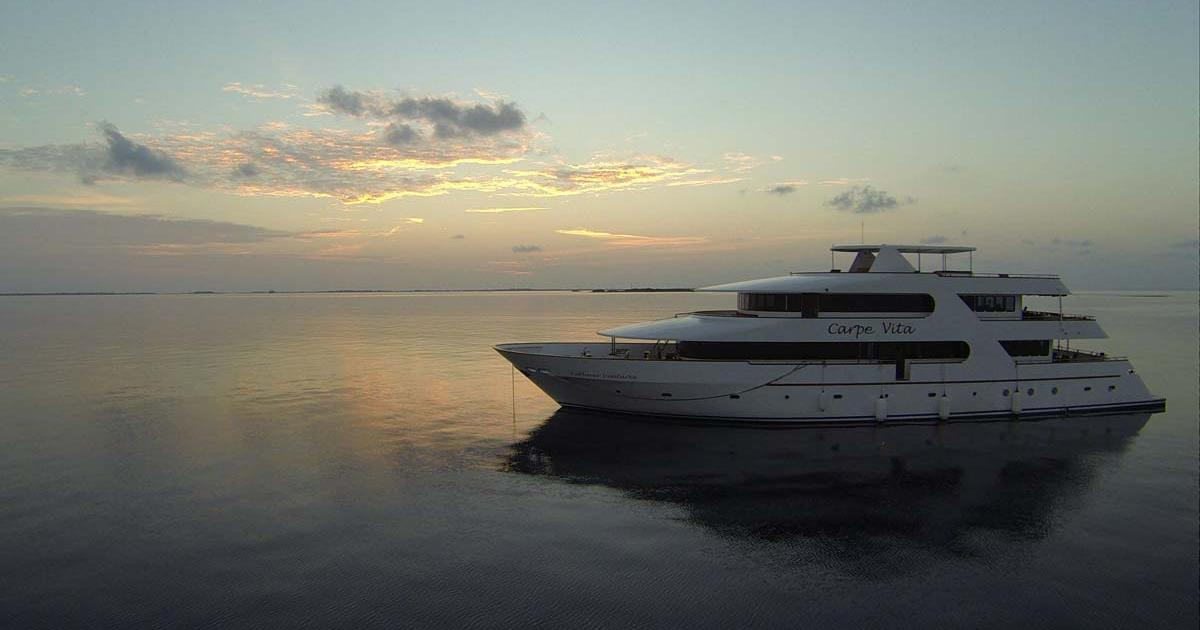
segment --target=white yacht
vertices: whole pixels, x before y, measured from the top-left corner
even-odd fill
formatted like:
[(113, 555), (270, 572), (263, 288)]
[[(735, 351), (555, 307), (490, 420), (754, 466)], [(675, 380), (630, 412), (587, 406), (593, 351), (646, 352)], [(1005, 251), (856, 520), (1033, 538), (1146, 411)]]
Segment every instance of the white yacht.
[[(830, 251), (855, 254), (848, 271), (803, 273), (708, 287), (699, 290), (737, 293), (737, 309), (678, 314), (667, 319), (618, 327), (598, 332), (609, 340), (596, 343), (515, 343), (496, 345), (496, 350), (561, 406), (653, 415), (767, 422), (812, 422), (946, 420), (1163, 409), (1166, 401), (1150, 393), (1127, 359), (1069, 347), (1073, 340), (1107, 337), (1093, 317), (1062, 314), (1061, 297), (1070, 293), (1057, 276), (974, 273), (972, 247), (884, 245), (837, 245)], [(1058, 312), (1030, 311), (1023, 302), (1026, 296), (1059, 296)], [(946, 263), (954, 254), (967, 254), (967, 268), (951, 271)], [(942, 260), (938, 271), (922, 271), (922, 258), (932, 255)]]

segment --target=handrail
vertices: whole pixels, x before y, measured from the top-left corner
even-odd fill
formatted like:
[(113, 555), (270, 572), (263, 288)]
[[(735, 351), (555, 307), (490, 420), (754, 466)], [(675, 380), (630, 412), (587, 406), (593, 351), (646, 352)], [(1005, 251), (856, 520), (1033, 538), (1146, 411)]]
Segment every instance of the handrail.
[(1069, 349), (1056, 347), (1052, 349), (1051, 358), (1053, 362), (1092, 361), (1127, 361), (1127, 357), (1115, 355), (1111, 355), (1101, 352), (1083, 350)]
[(1054, 274), (1025, 274), (1003, 273), (988, 273), (970, 272), (966, 273), (959, 271), (942, 271), (938, 270), (931, 273), (941, 276), (969, 277), (990, 278), (1003, 278), (1026, 279), (1059, 279), (1061, 276)]
[(714, 317), (758, 317), (757, 315), (742, 313), (739, 311), (731, 309), (723, 310), (712, 310), (688, 312), (676, 313), (673, 318), (678, 318), (682, 316), (687, 316), (694, 315)]
[(1022, 320), (1041, 321), (1095, 321), (1095, 317), (1091, 316), (1072, 314), (1063, 314), (1051, 312), (1026, 310), (1022, 312)]
[[(981, 278), (1041, 279), (1061, 279), (1058, 274), (1027, 274), (1005, 273), (983, 273), (964, 270), (934, 270), (936, 271), (888, 272), (860, 272), (866, 273), (913, 274), (922, 274), (935, 275), (943, 277)], [(859, 272), (846, 272), (839, 270), (832, 270), (827, 272), (819, 271), (799, 271), (789, 272), (789, 276), (820, 275), (825, 275), (851, 273), (861, 273)]]

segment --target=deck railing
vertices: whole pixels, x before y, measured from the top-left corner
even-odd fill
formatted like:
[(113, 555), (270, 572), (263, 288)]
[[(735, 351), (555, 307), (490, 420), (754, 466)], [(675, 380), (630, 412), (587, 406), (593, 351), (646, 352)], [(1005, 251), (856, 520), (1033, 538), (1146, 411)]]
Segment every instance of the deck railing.
[(1079, 350), (1060, 348), (1053, 348), (1052, 355), (1052, 362), (1080, 362), (1099, 361), (1120, 360), (1124, 357), (1114, 357), (1102, 352)]
[(1026, 310), (1022, 312), (1021, 319), (1025, 320), (1048, 321), (1055, 321), (1059, 320), (1068, 321), (1095, 321), (1094, 317), (1090, 316), (1071, 314), (1064, 314), (1052, 312)]

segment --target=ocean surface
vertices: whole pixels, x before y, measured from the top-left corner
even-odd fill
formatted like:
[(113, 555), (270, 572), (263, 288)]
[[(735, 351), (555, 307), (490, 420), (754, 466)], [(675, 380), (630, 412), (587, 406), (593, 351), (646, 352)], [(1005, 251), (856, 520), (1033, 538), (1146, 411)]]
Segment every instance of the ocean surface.
[(826, 428), (760, 428), (670, 423), (561, 411), (490, 348), (505, 341), (591, 340), (595, 330), (690, 310), (729, 307), (729, 295), (545, 293), (77, 296), (0, 297), (0, 628), (145, 627), (369, 628), (374, 627), (841, 627), (1196, 628), (1199, 622), (1198, 296), (1185, 293), (1084, 293), (1066, 300), (1066, 311), (1095, 314), (1112, 338), (1087, 346), (1130, 357), (1151, 390), (1169, 399), (1166, 413), (962, 424)]

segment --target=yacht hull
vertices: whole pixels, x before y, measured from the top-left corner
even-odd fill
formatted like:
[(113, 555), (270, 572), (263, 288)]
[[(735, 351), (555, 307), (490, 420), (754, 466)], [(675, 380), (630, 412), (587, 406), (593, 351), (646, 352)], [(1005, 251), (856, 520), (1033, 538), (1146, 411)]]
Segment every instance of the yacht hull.
[(744, 361), (650, 358), (654, 344), (623, 344), (616, 355), (608, 344), (545, 343), (541, 344), (502, 344), (495, 349), (560, 406), (636, 414), (756, 422), (812, 422), (816, 423), (987, 419), (1050, 416), (1135, 410), (1156, 411), (1165, 408), (1165, 401), (1151, 394), (1127, 361), (1118, 358), (1095, 361), (1012, 364), (1001, 374), (964, 363), (915, 363), (901, 381), (893, 363)]

